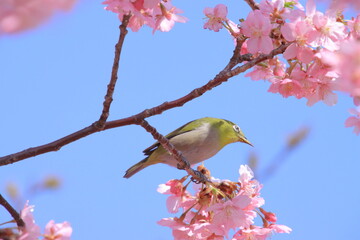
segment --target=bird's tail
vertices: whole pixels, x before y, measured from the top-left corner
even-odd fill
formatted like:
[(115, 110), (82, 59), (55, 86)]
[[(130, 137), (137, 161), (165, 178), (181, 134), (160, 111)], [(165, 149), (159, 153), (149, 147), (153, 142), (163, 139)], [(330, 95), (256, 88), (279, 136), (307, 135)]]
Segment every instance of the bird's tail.
[(123, 177), (125, 178), (129, 178), (146, 167), (150, 165), (146, 163), (148, 159), (149, 158), (145, 158), (145, 159), (137, 163), (128, 169)]

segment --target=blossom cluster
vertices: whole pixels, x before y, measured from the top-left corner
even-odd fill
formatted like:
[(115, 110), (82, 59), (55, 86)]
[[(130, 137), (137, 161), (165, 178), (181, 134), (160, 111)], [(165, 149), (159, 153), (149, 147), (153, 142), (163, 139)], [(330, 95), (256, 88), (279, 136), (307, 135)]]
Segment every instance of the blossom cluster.
[[(182, 213), (180, 217), (165, 218), (158, 222), (159, 225), (170, 227), (175, 240), (218, 240), (229, 239), (229, 232), (233, 232), (231, 240), (256, 239), (265, 239), (269, 237), (274, 233), (290, 233), (291, 229), (286, 226), (276, 224), (277, 220), (275, 213), (265, 211), (262, 207), (265, 201), (260, 195), (261, 185), (254, 177), (252, 170), (246, 165), (241, 165), (239, 170), (240, 176), (237, 183), (229, 180), (222, 180), (211, 178), (212, 183), (204, 185), (195, 185), (195, 193), (193, 194), (188, 190), (190, 182), (185, 185), (186, 177), (179, 180), (171, 180), (164, 184), (159, 185), (158, 192), (171, 195), (167, 199), (167, 208), (170, 213), (176, 213), (182, 209)], [(256, 216), (260, 216), (262, 222), (262, 226), (255, 226), (254, 221)], [(209, 171), (202, 166), (197, 169), (209, 177)]]
[(74, 4), (76, 0), (13, 0), (0, 0), (0, 33), (5, 33), (9, 34), (18, 32), (30, 29), (37, 26), (43, 22), (48, 19), (58, 10), (63, 10), (61, 11), (69, 10)]
[(147, 25), (153, 29), (153, 33), (158, 30), (160, 31), (167, 32), (171, 30), (176, 22), (180, 22), (184, 23), (188, 20), (184, 17), (177, 14), (182, 12), (181, 10), (173, 6), (170, 0), (107, 0), (102, 3), (107, 5), (105, 9), (113, 12), (118, 14), (119, 19), (122, 21), (124, 15), (131, 15), (129, 20), (128, 27), (133, 31), (138, 31), (142, 26)]
[(41, 237), (42, 240), (70, 240), (72, 232), (72, 228), (68, 222), (59, 223), (55, 223), (54, 220), (49, 221), (45, 227), (44, 233), (42, 234), (39, 226), (35, 222), (34, 217), (32, 213), (34, 210), (34, 206), (28, 204), (28, 201), (22, 210), (20, 214), (21, 219), (25, 222), (25, 227), (20, 229), (19, 233), (13, 232), (12, 228), (0, 229), (0, 240), (7, 239), (30, 240), (37, 240)]
[[(333, 91), (341, 91), (350, 95), (354, 100), (355, 105), (360, 106), (360, 15), (347, 21), (336, 9), (330, 9), (325, 13), (318, 11), (313, 0), (309, 0), (305, 8), (295, 0), (262, 0), (258, 5), (258, 9), (251, 11), (246, 18), (237, 26), (227, 18), (227, 7), (221, 4), (213, 8), (206, 8), (204, 12), (208, 20), (203, 27), (216, 31), (223, 27), (227, 28), (233, 37), (243, 39), (241, 50), (241, 54), (250, 54), (254, 57), (264, 54), (268, 54), (275, 48), (287, 44), (288, 46), (283, 54), (283, 58), (277, 57), (261, 62), (245, 75), (253, 80), (265, 80), (270, 82), (269, 92), (279, 93), (284, 97), (306, 98), (309, 106), (321, 101), (330, 106), (337, 103), (337, 94)], [(355, 132), (359, 135), (360, 121), (359, 116), (356, 114), (346, 121), (346, 126), (355, 126)], [(335, 2), (333, 6), (338, 6)]]

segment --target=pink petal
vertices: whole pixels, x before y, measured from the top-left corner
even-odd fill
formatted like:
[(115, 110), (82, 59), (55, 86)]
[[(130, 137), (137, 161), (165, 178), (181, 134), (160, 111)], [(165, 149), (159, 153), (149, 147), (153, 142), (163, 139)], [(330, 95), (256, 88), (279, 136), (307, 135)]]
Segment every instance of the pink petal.
[(310, 63), (314, 58), (314, 54), (311, 48), (307, 47), (301, 47), (299, 50), (298, 54), (297, 55), (299, 60), (306, 64)]
[(268, 36), (264, 37), (262, 37), (260, 43), (260, 51), (265, 54), (269, 54), (273, 49), (273, 46), (272, 39)]
[(295, 41), (295, 39), (296, 39), (294, 34), (295, 30), (295, 24), (293, 23), (285, 23), (281, 28), (281, 32), (284, 37), (287, 41)]
[(291, 59), (295, 58), (297, 56), (298, 50), (298, 46), (294, 43), (293, 43), (288, 47), (287, 48), (283, 54), (284, 58), (288, 60)]
[(177, 213), (179, 209), (181, 202), (181, 197), (179, 197), (172, 195), (167, 198), (166, 204), (167, 208), (170, 213)]
[(226, 18), (228, 13), (227, 6), (226, 6), (223, 4), (218, 4), (214, 9), (214, 15), (219, 18), (225, 19)]

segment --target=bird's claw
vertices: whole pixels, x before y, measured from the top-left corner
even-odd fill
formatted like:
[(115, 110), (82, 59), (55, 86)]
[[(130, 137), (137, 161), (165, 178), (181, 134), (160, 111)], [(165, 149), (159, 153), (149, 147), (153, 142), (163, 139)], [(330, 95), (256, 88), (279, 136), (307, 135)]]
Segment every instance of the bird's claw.
[(193, 178), (195, 177), (191, 177), (191, 181), (197, 184), (204, 183), (204, 184), (209, 181), (205, 175), (199, 171), (195, 170), (193, 170), (194, 173), (197, 177), (197, 179)]

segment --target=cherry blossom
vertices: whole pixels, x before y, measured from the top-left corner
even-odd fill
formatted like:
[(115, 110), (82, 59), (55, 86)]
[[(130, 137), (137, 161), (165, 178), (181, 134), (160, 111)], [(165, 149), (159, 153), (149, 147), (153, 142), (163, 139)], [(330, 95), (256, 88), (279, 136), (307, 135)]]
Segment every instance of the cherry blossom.
[(249, 77), (253, 80), (270, 80), (274, 78), (277, 78), (284, 77), (286, 68), (285, 64), (277, 58), (274, 58), (263, 62), (262, 63), (255, 66), (252, 71), (246, 74), (245, 77)]
[(122, 21), (124, 15), (132, 14), (131, 15), (128, 26), (131, 30), (135, 32), (139, 30), (142, 26), (146, 25), (153, 28), (153, 33), (158, 30), (163, 32), (167, 32), (171, 30), (176, 22), (180, 22), (184, 23), (188, 20), (186, 18), (177, 14), (182, 12), (181, 10), (171, 5), (171, 1), (151, 0), (107, 0), (102, 3), (106, 5), (105, 9), (113, 12), (118, 14), (118, 18)]
[(34, 207), (33, 205), (29, 205), (27, 201), (23, 209), (20, 214), (20, 216), (24, 222), (25, 224), (25, 228), (21, 229), (20, 234), (19, 240), (36, 240), (41, 235), (40, 232), (40, 228), (39, 226), (35, 224), (35, 221), (32, 212), (34, 211)]
[(0, 33), (4, 33), (11, 34), (16, 33), (30, 29), (36, 27), (50, 18), (57, 10), (63, 11), (67, 11), (71, 9), (74, 4), (76, 0), (25, 0), (27, 1), (19, 0), (0, 0)]
[(238, 180), (241, 185), (242, 194), (246, 195), (252, 198), (259, 198), (260, 194), (260, 189), (261, 191), (262, 185), (255, 179), (254, 178), (254, 174), (250, 167), (246, 165), (241, 165), (239, 171), (240, 176)]
[[(228, 232), (231, 229), (241, 228), (248, 227), (253, 223), (253, 219), (256, 214), (252, 211), (247, 209), (251, 203), (250, 197), (244, 195), (240, 195), (224, 203), (218, 203), (211, 206), (206, 211), (213, 211), (214, 215), (212, 222), (212, 230), (217, 234), (221, 234), (222, 231)], [(222, 229), (219, 233), (218, 229)]]
[(312, 39), (311, 46), (316, 47), (323, 47), (331, 51), (338, 50), (340, 42), (346, 38), (345, 27), (343, 23), (337, 21), (336, 17), (331, 15), (322, 13), (323, 12), (316, 11), (316, 7), (312, 0), (309, 0), (307, 6), (307, 13), (308, 13), (307, 17), (309, 21), (314, 27), (315, 31), (312, 31), (309, 37)]
[(281, 32), (285, 39), (290, 42), (293, 42), (286, 50), (284, 53), (284, 57), (287, 59), (292, 59), (296, 58), (303, 62), (307, 64), (311, 62), (314, 56), (312, 49), (309, 46), (309, 38), (310, 34), (314, 31), (312, 27), (305, 21), (295, 21), (297, 22), (285, 23), (281, 28)]
[[(183, 212), (180, 217), (164, 218), (157, 223), (171, 228), (174, 239), (179, 240), (187, 239), (198, 240), (218, 240), (229, 239), (229, 233), (232, 228), (236, 233), (233, 239), (247, 239), (243, 236), (248, 236), (257, 234), (264, 239), (273, 232), (280, 232), (274, 223), (277, 221), (276, 215), (263, 209), (264, 201), (260, 194), (261, 185), (254, 177), (252, 170), (247, 165), (241, 165), (239, 171), (240, 175), (239, 182), (233, 182), (229, 180), (216, 179), (211, 176), (212, 185), (196, 185), (194, 194), (187, 193), (193, 201), (187, 208), (183, 208)], [(180, 180), (171, 180), (164, 184), (159, 185), (158, 192), (175, 196), (184, 196), (184, 188), (183, 184), (186, 179), (185, 177)], [(263, 222), (263, 226), (254, 226), (254, 218), (259, 214)], [(179, 198), (179, 205), (183, 205), (184, 198)], [(290, 228), (287, 228), (288, 231), (283, 230), (282, 232), (291, 232)], [(204, 166), (200, 166), (203, 170), (208, 171)], [(168, 209), (171, 214), (173, 209)], [(188, 186), (189, 183), (184, 186)]]
[(222, 4), (219, 4), (215, 6), (215, 8), (206, 7), (203, 12), (208, 19), (208, 20), (204, 25), (204, 29), (208, 29), (217, 32), (223, 27), (223, 21), (227, 21), (227, 17), (228, 11), (226, 6)]
[(270, 233), (271, 233), (271, 229), (267, 228), (255, 227), (251, 227), (253, 228), (247, 228), (240, 230), (237, 232), (235, 234), (232, 239), (233, 240), (263, 240), (267, 239)]
[(350, 95), (356, 97), (360, 96), (360, 51), (360, 42), (357, 40), (351, 40), (344, 42), (340, 45), (340, 49), (335, 53), (324, 55), (324, 61), (330, 65), (338, 72), (340, 76), (339, 75), (338, 83), (340, 90), (350, 93)]
[[(269, 16), (270, 18), (273, 22), (277, 22), (277, 20), (283, 20), (287, 19), (294, 20), (304, 15), (303, 11), (300, 11), (304, 9), (302, 5), (296, 0), (262, 0), (259, 5), (260, 10), (265, 16)], [(294, 6), (298, 8), (294, 10), (293, 8)]]
[(345, 122), (345, 126), (348, 127), (354, 127), (354, 133), (358, 135), (360, 134), (360, 111), (357, 109), (351, 109), (349, 110), (350, 114), (351, 114), (355, 116), (350, 116)]
[(25, 227), (20, 229), (19, 236), (18, 240), (38, 240), (40, 236), (44, 236), (43, 240), (70, 240), (72, 232), (72, 228), (68, 222), (59, 223), (55, 223), (54, 220), (49, 221), (46, 226), (44, 234), (41, 234), (40, 228), (35, 222), (34, 217), (32, 213), (34, 210), (34, 206), (29, 205), (27, 201), (19, 216), (21, 217), (25, 223)]
[(208, 229), (209, 223), (205, 222), (199, 223), (187, 224), (181, 221), (180, 219), (176, 218), (165, 218), (158, 221), (159, 226), (160, 225), (169, 227), (173, 229), (173, 232), (174, 240), (194, 240), (209, 239), (207, 238), (214, 234)]
[(185, 189), (183, 185), (182, 181), (176, 180), (170, 180), (165, 184), (160, 184), (157, 191), (160, 193), (164, 194), (168, 194), (172, 195), (168, 197), (167, 202), (167, 206), (168, 210), (170, 213), (174, 213), (178, 212), (179, 208), (188, 206), (192, 201), (193, 200), (190, 195)]
[(55, 224), (54, 220), (50, 220), (52, 221), (49, 221), (45, 228), (44, 239), (45, 240), (70, 240), (71, 235), (72, 233), (72, 229), (69, 223), (67, 222), (59, 223)]
[(302, 87), (300, 83), (296, 80), (291, 79), (287, 78), (283, 79), (280, 79), (273, 78), (273, 80), (277, 79), (271, 84), (271, 85), (268, 91), (271, 92), (275, 93), (279, 93), (284, 97), (286, 98), (290, 96), (294, 96), (297, 98), (301, 98), (303, 93)]
[(245, 36), (249, 37), (247, 43), (247, 47), (250, 53), (254, 53), (261, 52), (266, 54), (270, 52), (273, 48), (272, 40), (269, 36), (272, 28), (269, 18), (263, 16), (260, 10), (254, 10), (256, 11), (251, 11), (246, 19), (242, 24), (242, 30)]
[(358, 17), (352, 19), (347, 22), (348, 26), (350, 30), (351, 36), (352, 38), (356, 39), (360, 38), (360, 15), (356, 16)]
[[(165, 2), (160, 4), (160, 8), (161, 12), (159, 14), (155, 14), (155, 25), (153, 28), (153, 33), (157, 30), (159, 30), (163, 32), (167, 32), (171, 30), (176, 22), (178, 22), (185, 23), (188, 19), (182, 16), (176, 14), (178, 13), (182, 13), (182, 11), (172, 6), (170, 2)], [(156, 8), (154, 12), (157, 12), (158, 8), (157, 10)]]

